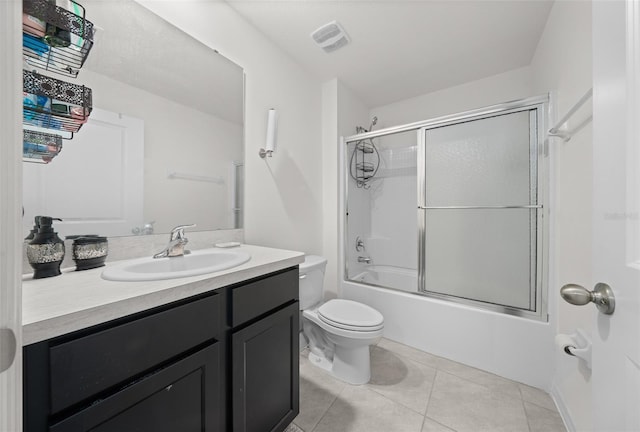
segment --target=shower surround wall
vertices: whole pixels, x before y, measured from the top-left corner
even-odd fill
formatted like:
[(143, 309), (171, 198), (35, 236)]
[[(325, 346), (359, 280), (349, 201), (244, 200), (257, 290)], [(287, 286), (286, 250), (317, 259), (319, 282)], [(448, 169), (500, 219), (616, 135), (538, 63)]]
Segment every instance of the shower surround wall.
[[(367, 182), (367, 187), (357, 187), (354, 181), (350, 180), (348, 186), (349, 224), (347, 250), (350, 276), (352, 277), (365, 271), (370, 267), (356, 264), (355, 268), (351, 268), (359, 256), (371, 257), (373, 265), (382, 265), (414, 272), (414, 280), (417, 275), (418, 246), (416, 226), (417, 167), (416, 162), (416, 132), (400, 133), (372, 139), (380, 157), (380, 165), (375, 176)], [(355, 249), (356, 236), (364, 241), (364, 251), (358, 252)], [(349, 155), (352, 155), (354, 145), (350, 145)], [(412, 290), (416, 290), (417, 278)]]

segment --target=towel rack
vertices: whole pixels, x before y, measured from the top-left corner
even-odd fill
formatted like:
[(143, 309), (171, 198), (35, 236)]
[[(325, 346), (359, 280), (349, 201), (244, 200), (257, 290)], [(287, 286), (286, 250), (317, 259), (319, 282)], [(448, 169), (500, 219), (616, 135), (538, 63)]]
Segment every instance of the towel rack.
[(577, 126), (570, 130), (565, 129), (563, 130), (560, 129), (588, 100), (592, 98), (593, 90), (591, 87), (580, 99), (561, 119), (557, 124), (548, 131), (548, 136), (562, 138), (564, 142), (569, 141), (575, 133), (576, 133), (592, 121), (593, 115), (591, 114)]
[(198, 181), (214, 183), (219, 184), (224, 184), (224, 179), (221, 177), (213, 177), (201, 175), (197, 175), (172, 171), (169, 171), (166, 176), (170, 179), (180, 179)]

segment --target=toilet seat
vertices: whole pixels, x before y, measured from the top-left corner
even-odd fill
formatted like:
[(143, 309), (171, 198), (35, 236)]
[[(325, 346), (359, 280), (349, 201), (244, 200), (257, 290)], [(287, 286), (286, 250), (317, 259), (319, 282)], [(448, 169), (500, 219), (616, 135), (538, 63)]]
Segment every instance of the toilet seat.
[(318, 308), (317, 312), (319, 319), (328, 325), (349, 331), (370, 332), (379, 330), (383, 328), (384, 322), (383, 316), (379, 312), (372, 308), (361, 303), (342, 299), (334, 299), (328, 301)]
[(360, 327), (355, 330), (343, 328), (339, 327), (333, 323), (328, 322), (328, 320), (321, 318), (317, 309), (303, 310), (302, 317), (316, 324), (328, 334), (353, 340), (353, 341), (360, 340), (370, 340), (382, 336), (384, 326), (380, 326), (379, 328), (373, 327)]

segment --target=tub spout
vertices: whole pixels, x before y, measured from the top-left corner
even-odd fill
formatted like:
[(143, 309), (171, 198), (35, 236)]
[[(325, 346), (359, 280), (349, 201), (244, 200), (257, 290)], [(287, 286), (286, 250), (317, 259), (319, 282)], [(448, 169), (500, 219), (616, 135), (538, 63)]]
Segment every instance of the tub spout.
[(363, 263), (370, 264), (371, 262), (371, 258), (369, 257), (359, 256), (358, 255), (357, 260), (359, 263)]

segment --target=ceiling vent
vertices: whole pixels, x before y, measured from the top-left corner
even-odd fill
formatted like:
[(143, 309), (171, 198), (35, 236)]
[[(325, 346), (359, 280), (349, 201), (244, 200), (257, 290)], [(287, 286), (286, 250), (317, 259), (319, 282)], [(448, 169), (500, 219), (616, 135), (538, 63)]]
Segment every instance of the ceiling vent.
[(332, 21), (314, 31), (311, 35), (313, 39), (325, 52), (329, 53), (335, 51), (348, 44), (350, 40), (343, 28), (337, 21)]

